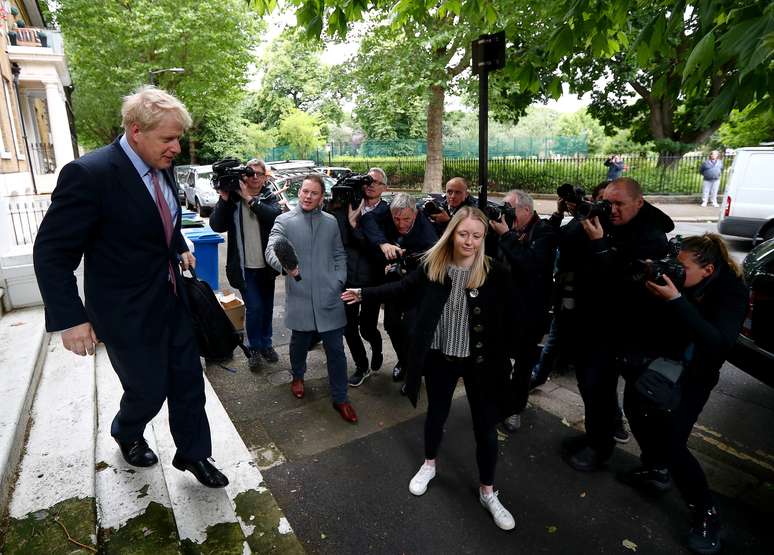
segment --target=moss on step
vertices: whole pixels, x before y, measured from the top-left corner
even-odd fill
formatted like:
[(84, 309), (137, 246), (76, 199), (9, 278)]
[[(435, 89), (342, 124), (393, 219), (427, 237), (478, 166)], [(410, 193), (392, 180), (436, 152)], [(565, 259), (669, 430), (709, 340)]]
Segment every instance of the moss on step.
[(208, 527), (206, 531), (206, 538), (204, 542), (199, 544), (187, 539), (181, 541), (182, 551), (185, 555), (243, 555), (243, 544), (245, 539), (241, 528), (237, 522), (232, 523), (221, 523)]
[(176, 555), (182, 552), (172, 510), (156, 502), (151, 502), (145, 512), (130, 519), (124, 525), (117, 529), (104, 529), (100, 531), (100, 552), (108, 555)]
[[(248, 490), (237, 495), (235, 499), (235, 511), (237, 515), (246, 525), (254, 526), (254, 530), (247, 538), (248, 544), (254, 553), (269, 554), (267, 553), (300, 554), (305, 553), (299, 541), (288, 525), (281, 510), (269, 491)], [(285, 523), (284, 527), (280, 525), (281, 521)]]
[(9, 518), (4, 543), (0, 548), (3, 555), (27, 555), (33, 553), (44, 553), (48, 555), (68, 555), (76, 553), (89, 553), (89, 551), (68, 540), (67, 532), (73, 540), (92, 548), (96, 548), (96, 513), (94, 498), (74, 498), (62, 501), (50, 508), (29, 514), (21, 519)]

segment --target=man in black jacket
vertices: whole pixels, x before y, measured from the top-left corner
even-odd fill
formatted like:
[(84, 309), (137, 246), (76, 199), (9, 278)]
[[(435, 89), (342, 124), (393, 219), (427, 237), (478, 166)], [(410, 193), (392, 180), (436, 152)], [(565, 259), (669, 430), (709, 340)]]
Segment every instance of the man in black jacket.
[[(370, 168), (368, 174), (374, 180), (363, 189), (363, 201), (355, 208), (348, 206), (330, 206), (330, 211), (338, 221), (343, 243), (347, 256), (347, 288), (359, 288), (378, 285), (384, 281), (384, 257), (370, 245), (361, 228), (360, 221), (364, 215), (374, 212), (378, 214), (389, 214), (389, 205), (380, 197), (388, 186), (385, 172), (380, 168)], [(379, 370), (383, 363), (382, 337), (378, 329), (378, 321), (380, 302), (363, 302), (345, 305), (347, 320), (345, 338), (356, 367), (355, 371), (349, 379), (349, 386), (358, 387), (370, 376), (371, 372)], [(370, 366), (361, 336), (370, 344), (372, 356)]]
[(251, 370), (258, 370), (262, 358), (271, 363), (278, 362), (278, 356), (272, 345), (272, 321), (276, 271), (265, 262), (264, 253), (269, 234), (276, 218), (282, 211), (277, 198), (270, 190), (264, 161), (252, 158), (246, 165), (253, 169), (255, 175), (243, 178), (238, 191), (230, 192), (219, 191), (220, 198), (210, 217), (210, 227), (215, 231), (228, 233), (226, 273), (229, 283), (241, 292), (246, 311), (245, 325), (251, 353), (248, 363)]
[(514, 431), (520, 427), (520, 414), (526, 406), (531, 371), (538, 358), (538, 345), (548, 326), (553, 267), (557, 242), (557, 233), (551, 225), (540, 218), (534, 208), (533, 199), (524, 191), (512, 190), (505, 195), (504, 202), (514, 208), (514, 218), (509, 228), (505, 218), (490, 221), (490, 226), (499, 237), (498, 244), (501, 257), (510, 267), (518, 318), (518, 332), (512, 343), (511, 355), (515, 360), (512, 382), (514, 390), (514, 413), (504, 421), (504, 425), (508, 431)]
[[(402, 269), (412, 270), (417, 268), (419, 257), (438, 240), (438, 236), (432, 224), (425, 218), (419, 217), (415, 202), (408, 194), (399, 193), (394, 196), (386, 213), (382, 210), (375, 210), (365, 215), (361, 220), (361, 225), (366, 238), (373, 248), (378, 248), (382, 253), (390, 271), (388, 277), (400, 278)], [(411, 308), (400, 302), (390, 302), (385, 304), (384, 325), (393, 345), (398, 361), (393, 370), (393, 381), (402, 381), (405, 376), (408, 335), (408, 314)]]
[(577, 306), (577, 326), (569, 333), (576, 358), (576, 370), (580, 392), (584, 400), (586, 435), (566, 440), (563, 445), (568, 464), (579, 471), (591, 471), (600, 467), (612, 454), (617, 413), (617, 386), (619, 362), (635, 358), (654, 330), (658, 329), (658, 321), (652, 308), (652, 301), (645, 288), (631, 278), (631, 265), (635, 260), (662, 259), (668, 252), (666, 233), (675, 227), (666, 214), (644, 201), (639, 183), (631, 178), (620, 178), (610, 182), (602, 197), (611, 204), (611, 216), (600, 221), (597, 217), (580, 221), (588, 240), (585, 250), (586, 263), (578, 266), (576, 274)]
[(457, 210), (463, 206), (476, 206), (476, 200), (470, 196), (468, 189), (469, 185), (466, 179), (462, 177), (453, 177), (446, 183), (445, 190), (445, 196), (440, 202), (436, 203), (440, 211), (431, 213), (423, 206), (422, 211), (424, 216), (428, 218), (433, 224), (439, 237), (443, 234), (451, 218)]

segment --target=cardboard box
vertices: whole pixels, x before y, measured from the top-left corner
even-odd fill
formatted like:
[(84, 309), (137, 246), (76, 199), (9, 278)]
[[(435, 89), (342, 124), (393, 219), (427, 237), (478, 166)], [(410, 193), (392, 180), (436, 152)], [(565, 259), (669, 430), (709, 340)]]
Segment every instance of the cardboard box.
[(241, 331), (244, 329), (245, 319), (245, 307), (243, 301), (235, 296), (234, 294), (226, 294), (224, 295), (219, 295), (218, 298), (226, 314), (233, 324), (237, 331)]

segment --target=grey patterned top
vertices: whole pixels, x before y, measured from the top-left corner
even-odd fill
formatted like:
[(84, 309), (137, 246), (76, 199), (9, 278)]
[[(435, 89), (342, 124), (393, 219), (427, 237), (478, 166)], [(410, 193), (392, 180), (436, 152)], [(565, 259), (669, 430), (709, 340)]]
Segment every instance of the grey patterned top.
[(449, 356), (466, 357), (470, 355), (469, 344), (468, 313), (466, 289), (470, 274), (470, 269), (450, 266), (448, 272), (452, 283), (451, 292), (445, 304), (433, 338), (431, 349), (436, 349)]

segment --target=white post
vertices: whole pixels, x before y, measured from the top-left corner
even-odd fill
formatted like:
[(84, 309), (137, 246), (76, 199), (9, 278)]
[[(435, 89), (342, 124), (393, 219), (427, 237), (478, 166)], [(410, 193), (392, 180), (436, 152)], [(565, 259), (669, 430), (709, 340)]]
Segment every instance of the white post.
[(56, 169), (57, 173), (65, 164), (73, 160), (74, 158), (69, 125), (64, 97), (64, 93), (59, 84), (55, 82), (45, 83), (49, 120), (56, 163)]

